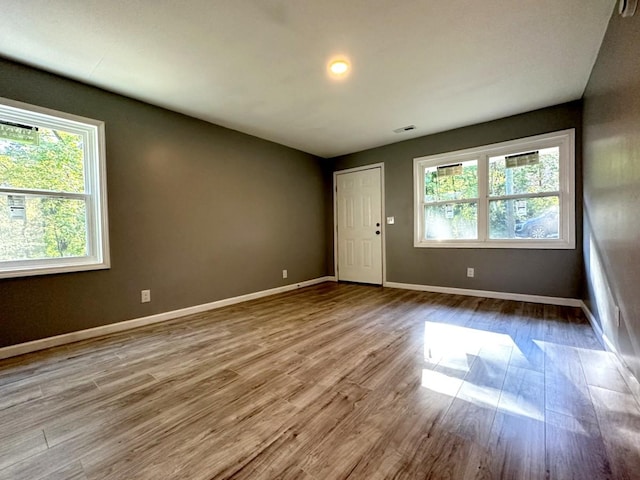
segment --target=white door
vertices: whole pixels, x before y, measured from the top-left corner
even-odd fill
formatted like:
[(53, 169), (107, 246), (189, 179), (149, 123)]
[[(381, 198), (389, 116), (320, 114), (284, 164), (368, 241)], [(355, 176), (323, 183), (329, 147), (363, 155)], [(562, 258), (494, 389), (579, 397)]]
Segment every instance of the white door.
[(375, 284), (382, 284), (382, 234), (381, 167), (347, 173), (340, 173), (336, 175), (337, 221), (337, 232), (338, 280), (342, 280)]

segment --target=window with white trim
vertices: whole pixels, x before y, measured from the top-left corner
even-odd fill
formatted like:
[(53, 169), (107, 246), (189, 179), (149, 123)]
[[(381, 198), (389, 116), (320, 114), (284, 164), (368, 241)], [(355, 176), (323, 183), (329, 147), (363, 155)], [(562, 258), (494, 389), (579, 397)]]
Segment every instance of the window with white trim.
[(488, 248), (542, 248), (575, 249), (575, 176), (574, 129), (552, 133), (469, 149), (414, 159), (414, 246), (421, 247)]
[(107, 228), (104, 129), (103, 122), (0, 98), (0, 278), (109, 268), (109, 259)]

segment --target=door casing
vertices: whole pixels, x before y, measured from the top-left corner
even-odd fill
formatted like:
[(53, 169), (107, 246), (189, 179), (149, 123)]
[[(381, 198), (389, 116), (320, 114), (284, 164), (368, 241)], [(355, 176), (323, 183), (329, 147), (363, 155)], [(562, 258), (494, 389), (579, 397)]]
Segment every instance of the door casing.
[(384, 163), (377, 163), (333, 172), (333, 212), (334, 224), (333, 228), (334, 232), (334, 247), (333, 251), (334, 257), (334, 277), (339, 281), (338, 262), (339, 258), (338, 253), (338, 215), (337, 192), (337, 176), (341, 174), (350, 173), (378, 168), (380, 169), (381, 201), (381, 225), (382, 243), (381, 247), (382, 251), (382, 283), (383, 287), (387, 283), (386, 274), (386, 226), (385, 203), (385, 190)]

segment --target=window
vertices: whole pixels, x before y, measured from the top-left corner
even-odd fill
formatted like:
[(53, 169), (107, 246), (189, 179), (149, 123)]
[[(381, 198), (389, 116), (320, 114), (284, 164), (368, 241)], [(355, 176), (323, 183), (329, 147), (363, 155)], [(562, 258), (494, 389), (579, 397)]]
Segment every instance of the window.
[(97, 121), (0, 98), (0, 278), (96, 269), (109, 268), (104, 155), (104, 123)]
[(575, 248), (574, 134), (574, 129), (465, 150), (414, 159), (414, 179), (415, 207), (414, 230), (416, 247), (531, 248)]

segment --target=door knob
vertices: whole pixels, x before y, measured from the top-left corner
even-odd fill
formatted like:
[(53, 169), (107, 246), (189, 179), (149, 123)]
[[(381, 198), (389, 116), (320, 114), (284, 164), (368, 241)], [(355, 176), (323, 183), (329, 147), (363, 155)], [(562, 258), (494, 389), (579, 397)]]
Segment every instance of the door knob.
[(380, 235), (381, 232), (378, 230), (376, 231), (376, 235)]

